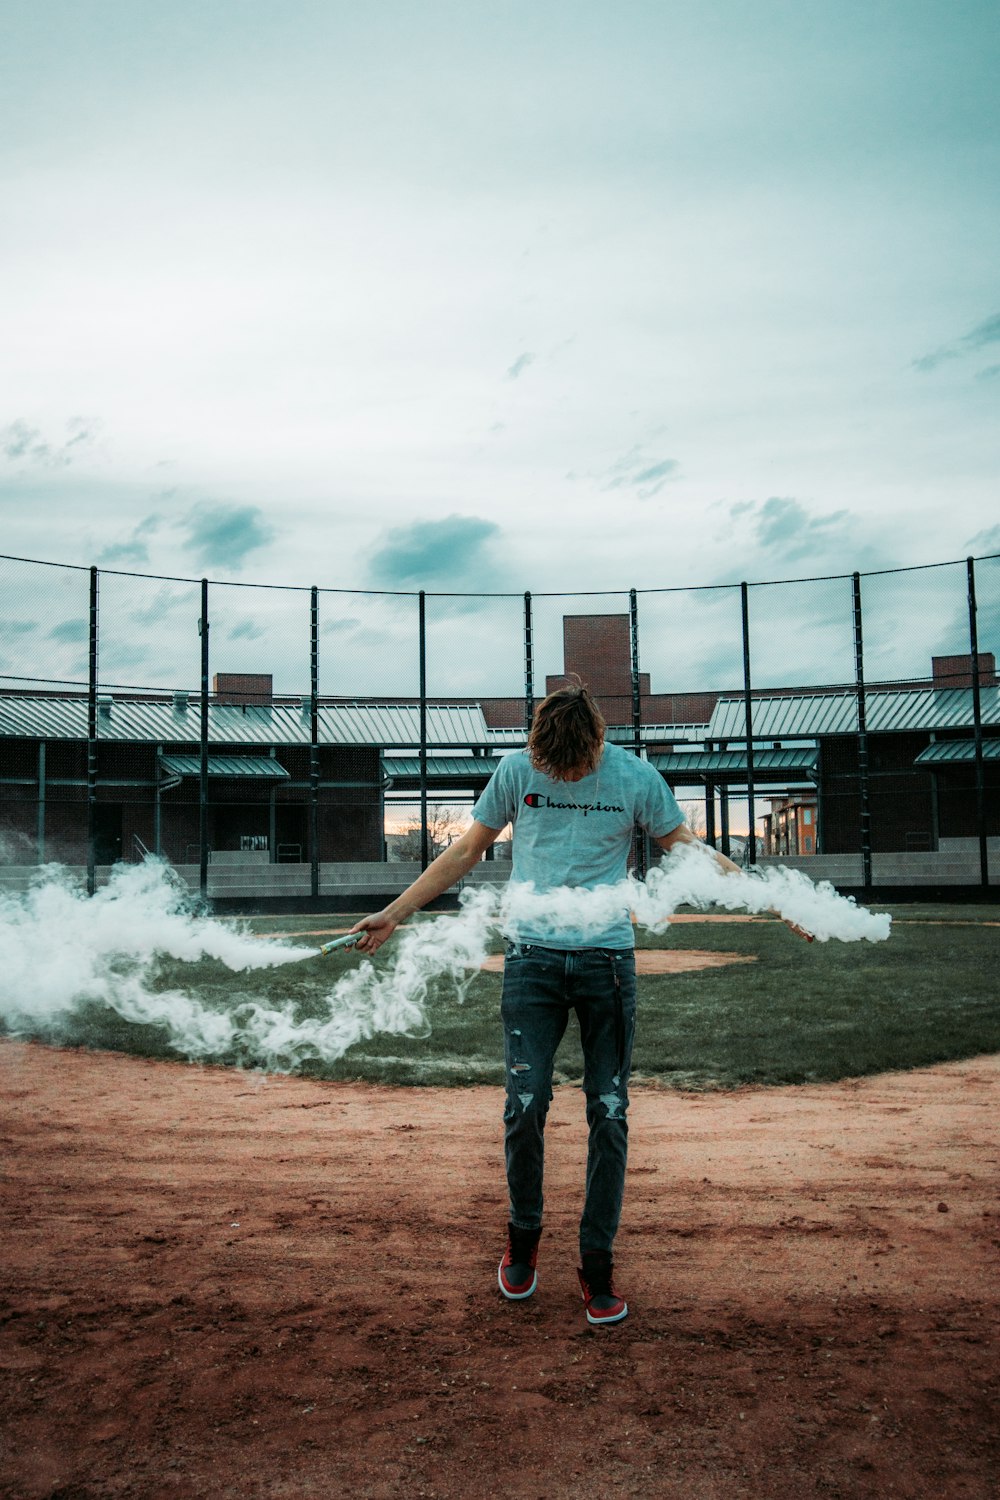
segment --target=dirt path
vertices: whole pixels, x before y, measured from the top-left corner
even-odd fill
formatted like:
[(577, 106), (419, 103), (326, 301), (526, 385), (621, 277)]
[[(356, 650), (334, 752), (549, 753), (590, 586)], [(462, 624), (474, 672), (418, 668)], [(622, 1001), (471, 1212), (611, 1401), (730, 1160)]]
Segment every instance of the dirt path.
[(998, 1469), (998, 1058), (838, 1085), (708, 1095), (636, 1090), (625, 1224), (618, 1243), (620, 1279), (634, 1311), (618, 1329), (588, 1330), (576, 1290), (574, 1240), (582, 1171), (581, 1095), (572, 1087), (557, 1091), (549, 1128), (548, 1215), (537, 1296), (524, 1306), (503, 1303), (494, 1284), (504, 1218), (497, 1091), (376, 1088), (285, 1079), (9, 1043), (0, 1044), (4, 1168), (0, 1494), (20, 1500), (93, 1500), (97, 1497), (328, 1500), (344, 1497), (663, 1497), (667, 1500), (795, 1500), (804, 1495), (993, 1500)]

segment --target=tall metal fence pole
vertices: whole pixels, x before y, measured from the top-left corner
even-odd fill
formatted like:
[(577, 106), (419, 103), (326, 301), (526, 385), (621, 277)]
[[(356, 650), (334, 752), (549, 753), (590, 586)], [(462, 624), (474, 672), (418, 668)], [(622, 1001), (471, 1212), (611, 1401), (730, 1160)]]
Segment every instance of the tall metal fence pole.
[(209, 738), (209, 640), (208, 579), (202, 578), (201, 583), (201, 613), (199, 621), (201, 668), (200, 697), (200, 754), (199, 777), (199, 888), (202, 898), (207, 897), (209, 853), (208, 828), (208, 760)]
[(630, 629), (631, 663), (632, 725), (633, 751), (637, 757), (642, 753), (642, 728), (639, 659), (639, 649), (637, 593), (634, 588), (630, 590)]
[(45, 864), (46, 812), (46, 742), (42, 740), (38, 744), (37, 761), (38, 801), (36, 817), (36, 863)]
[(99, 575), (96, 566), (91, 566), (90, 571), (88, 680), (87, 810), (87, 895), (94, 895), (96, 888), (96, 826), (98, 745), (97, 740), (97, 700), (99, 640), (98, 626)]
[[(642, 717), (639, 666), (639, 645), (637, 595), (636, 589), (632, 588), (629, 595), (630, 605), (631, 683), (632, 705), (632, 748), (636, 758), (642, 755)], [(647, 867), (646, 850), (646, 836), (644, 831), (639, 831), (636, 837), (636, 874), (641, 878), (645, 877)]]
[(532, 600), (530, 590), (524, 593), (524, 640), (525, 662), (525, 702), (524, 707), (525, 729), (530, 732), (534, 709), (533, 627), (532, 616)]
[(743, 650), (745, 729), (747, 775), (748, 823), (748, 838), (746, 848), (746, 863), (752, 866), (756, 863), (755, 771), (753, 736), (751, 664), (750, 651), (748, 584), (744, 581), (741, 585), (742, 636)]
[(870, 798), (870, 779), (867, 738), (865, 681), (864, 676), (863, 621), (861, 583), (860, 574), (856, 571), (853, 575), (853, 607), (858, 737), (858, 756), (860, 803), (860, 834), (863, 878), (862, 883), (866, 890), (872, 886), (872, 840)]
[(309, 806), (311, 867), (311, 894), (314, 899), (319, 896), (319, 784), (320, 778), (319, 755), (318, 686), (318, 587), (312, 586), (310, 598), (310, 802)]
[(421, 847), (421, 867), (424, 871), (429, 863), (427, 763), (427, 701), (426, 678), (426, 601), (425, 590), (420, 590), (419, 595), (419, 731), (420, 738), (419, 760)]
[(975, 756), (976, 802), (976, 817), (980, 862), (980, 884), (985, 887), (989, 885), (988, 847), (985, 808), (985, 779), (982, 724), (982, 715), (975, 572), (974, 559), (970, 556), (967, 561), (969, 623)]

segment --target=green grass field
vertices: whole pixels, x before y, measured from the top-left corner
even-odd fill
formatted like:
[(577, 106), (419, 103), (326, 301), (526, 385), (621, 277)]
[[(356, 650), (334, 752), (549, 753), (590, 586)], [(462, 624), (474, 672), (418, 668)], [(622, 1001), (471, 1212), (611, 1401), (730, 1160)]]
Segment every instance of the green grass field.
[[(903, 1069), (1000, 1050), (1000, 925), (1000, 906), (893, 906), (894, 930), (888, 943), (803, 943), (777, 921), (742, 923), (689, 922), (656, 939), (640, 933), (640, 946), (754, 954), (756, 962), (687, 974), (640, 977), (639, 1016), (633, 1065), (635, 1077), (677, 1088), (728, 1088), (745, 1084), (801, 1083)], [(356, 1046), (335, 1063), (305, 1062), (298, 1071), (312, 1076), (405, 1084), (501, 1083), (500, 975), (476, 973), (461, 1003), (444, 984), (428, 1008), (429, 1036), (380, 1035)], [(278, 969), (235, 975), (216, 963), (162, 964), (154, 988), (181, 990), (226, 1011), (247, 1000), (293, 1006), (297, 1017), (323, 1015), (325, 998), (337, 977), (362, 962), (355, 954), (343, 953)], [(90, 1006), (65, 1036), (66, 1042), (156, 1056), (174, 1056), (156, 1027), (128, 1025), (102, 1008)], [(248, 925), (260, 935), (348, 926), (352, 918), (255, 918)], [(556, 1064), (561, 1082), (581, 1078), (582, 1060), (572, 1018)], [(375, 960), (379, 967), (391, 961), (391, 942)]]

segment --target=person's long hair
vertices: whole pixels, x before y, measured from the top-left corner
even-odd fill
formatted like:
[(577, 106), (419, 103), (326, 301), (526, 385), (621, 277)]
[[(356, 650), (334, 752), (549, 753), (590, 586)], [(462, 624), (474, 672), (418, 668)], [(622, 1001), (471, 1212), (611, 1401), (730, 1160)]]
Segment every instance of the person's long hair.
[(601, 712), (586, 686), (580, 682), (551, 692), (535, 710), (527, 745), (527, 752), (534, 768), (557, 780), (564, 780), (573, 773), (589, 774), (596, 769), (602, 754), (606, 724)]

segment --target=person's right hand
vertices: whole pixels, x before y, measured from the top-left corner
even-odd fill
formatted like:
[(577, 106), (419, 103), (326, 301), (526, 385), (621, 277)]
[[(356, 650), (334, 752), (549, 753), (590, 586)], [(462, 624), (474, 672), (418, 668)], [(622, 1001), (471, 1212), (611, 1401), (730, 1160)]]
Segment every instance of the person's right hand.
[(351, 928), (351, 932), (361, 931), (365, 934), (356, 946), (356, 951), (372, 956), (391, 935), (399, 923), (383, 911), (363, 918)]

